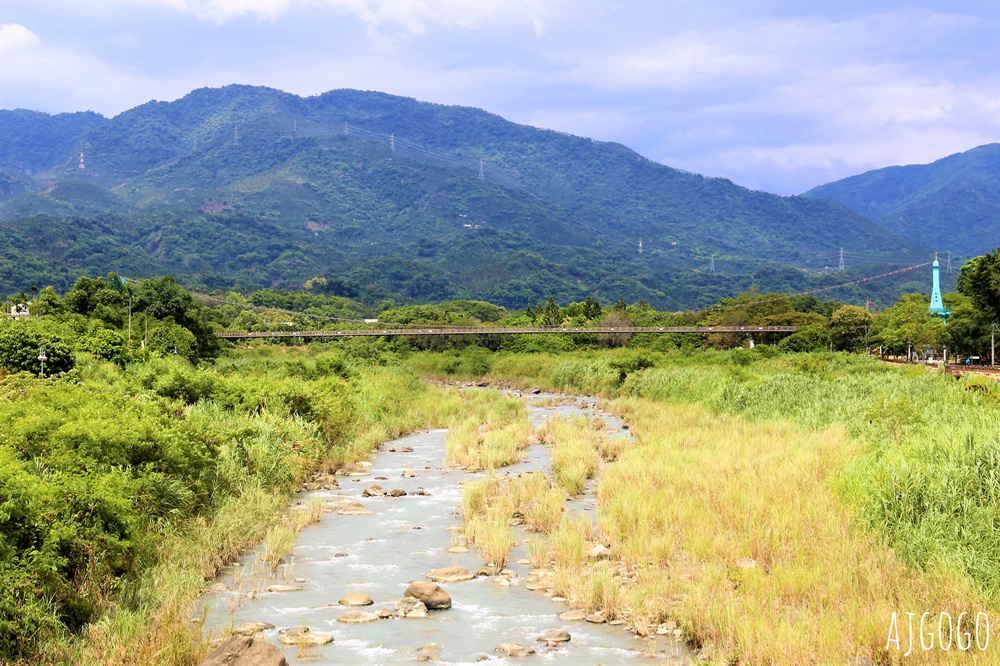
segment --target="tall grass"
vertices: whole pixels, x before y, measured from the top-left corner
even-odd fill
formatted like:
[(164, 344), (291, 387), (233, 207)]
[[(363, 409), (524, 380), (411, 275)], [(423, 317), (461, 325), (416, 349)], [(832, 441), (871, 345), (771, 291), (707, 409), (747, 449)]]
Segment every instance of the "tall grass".
[(565, 489), (570, 495), (580, 495), (584, 490), (587, 481), (593, 477), (597, 469), (599, 436), (592, 428), (589, 420), (585, 415), (569, 418), (554, 416), (539, 428), (539, 438), (552, 447), (551, 460), (553, 475), (558, 485)]

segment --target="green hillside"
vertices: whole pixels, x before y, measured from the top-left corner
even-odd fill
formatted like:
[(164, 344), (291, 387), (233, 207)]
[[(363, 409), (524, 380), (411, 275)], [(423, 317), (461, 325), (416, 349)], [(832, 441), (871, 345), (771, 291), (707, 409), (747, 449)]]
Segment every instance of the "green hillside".
[[(24, 251), (17, 266), (0, 266), (0, 288), (11, 290), (84, 269), (74, 256), (54, 268), (47, 250), (16, 240), (42, 224), (33, 215), (79, 228), (96, 224), (89, 267), (103, 260), (98, 245), (107, 244), (106, 269), (148, 275), (170, 272), (189, 285), (216, 287), (297, 287), (315, 275), (352, 288), (363, 298), (428, 301), (468, 296), (519, 308), (553, 293), (564, 303), (593, 293), (606, 299), (644, 299), (662, 308), (705, 304), (789, 267), (803, 284), (829, 282), (830, 276), (811, 279), (801, 271), (835, 265), (840, 247), (875, 273), (887, 264), (910, 265), (926, 260), (929, 251), (920, 243), (890, 233), (840, 204), (800, 197), (781, 197), (656, 164), (623, 146), (515, 124), (481, 110), (424, 103), (380, 93), (340, 90), (307, 99), (265, 88), (232, 86), (197, 90), (175, 102), (150, 102), (91, 128), (33, 188), (15, 186), (0, 206), (3, 234)], [(123, 232), (109, 236), (101, 231), (111, 215)], [(79, 169), (79, 150), (85, 153), (85, 169)], [(717, 274), (707, 273), (714, 256)]]
[(1000, 144), (988, 144), (963, 153), (952, 155), (927, 165), (914, 165), (879, 169), (810, 190), (803, 196), (840, 202), (875, 221), (888, 230), (919, 240), (942, 252), (949, 250), (964, 256), (980, 254), (994, 247), (1000, 237)]

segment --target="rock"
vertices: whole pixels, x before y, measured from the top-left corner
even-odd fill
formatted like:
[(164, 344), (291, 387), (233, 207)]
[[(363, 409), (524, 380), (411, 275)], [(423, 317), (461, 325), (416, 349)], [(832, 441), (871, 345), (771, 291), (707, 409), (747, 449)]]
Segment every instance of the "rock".
[(373, 601), (369, 595), (363, 592), (358, 591), (354, 591), (345, 595), (338, 603), (344, 606), (365, 606), (372, 605)]
[(413, 597), (404, 597), (401, 601), (396, 604), (396, 608), (402, 618), (423, 618), (427, 617), (427, 608), (424, 603)]
[(422, 602), (428, 610), (441, 610), (450, 608), (452, 603), (451, 596), (436, 583), (424, 581), (413, 581), (403, 594), (404, 599), (408, 597), (412, 597)]
[(757, 564), (755, 560), (751, 558), (747, 557), (737, 559), (735, 563), (738, 568), (742, 570), (747, 570), (756, 568)]
[(384, 608), (381, 608), (374, 612), (381, 619), (389, 619), (393, 617), (393, 614), (389, 610)]
[(592, 559), (605, 559), (609, 557), (611, 552), (610, 549), (602, 544), (598, 544), (587, 551), (587, 556)]
[(401, 475), (402, 478), (415, 478), (419, 475), (412, 470), (404, 469)]
[(348, 624), (358, 624), (378, 621), (380, 618), (378, 614), (371, 612), (356, 610), (352, 610), (344, 613), (337, 620), (336, 622)]
[(512, 657), (523, 657), (535, 654), (535, 650), (532, 648), (522, 646), (516, 643), (502, 643), (495, 648), (495, 651), (505, 656)]
[(307, 627), (295, 627), (284, 630), (279, 637), (279, 641), (284, 644), (291, 645), (324, 645), (334, 641), (333, 637), (329, 634), (318, 632), (313, 632)]
[(587, 614), (585, 618), (587, 622), (595, 623), (599, 624), (607, 622), (606, 614), (602, 611), (598, 611), (588, 615)]
[(388, 495), (392, 497), (400, 497), (408, 495), (405, 490), (396, 488), (398, 489), (393, 489), (388, 492)]
[(525, 393), (533, 395), (536, 395), (541, 394), (542, 391), (537, 387), (533, 387), (526, 390)]
[(400, 448), (399, 447), (398, 451), (403, 453), (407, 453), (415, 451), (414, 450), (412, 446), (404, 446)]
[(492, 578), (492, 582), (502, 587), (511, 587), (511, 582), (509, 578), (501, 576), (497, 576)]
[(578, 609), (561, 612), (558, 616), (559, 619), (563, 621), (580, 621), (585, 619), (587, 615), (586, 610)]
[(338, 558), (349, 557), (349, 553), (339, 552), (334, 555), (335, 558)]
[(419, 488), (415, 491), (414, 491), (413, 495), (418, 496), (431, 496), (431, 493), (430, 493), (424, 489), (420, 488)]
[(436, 569), (427, 574), (427, 578), (432, 581), (439, 583), (454, 583), (466, 581), (474, 579), (476, 577), (468, 568), (456, 566)]
[(233, 634), (245, 636), (252, 636), (256, 633), (276, 628), (275, 625), (265, 622), (245, 622), (233, 630)]
[(375, 484), (363, 490), (362, 495), (364, 497), (381, 497), (387, 494), (384, 488), (377, 484)]
[(453, 546), (446, 550), (447, 553), (456, 554), (468, 553), (470, 549), (464, 546)]
[(220, 582), (221, 583), (216, 583), (211, 586), (209, 590), (214, 593), (223, 593), (229, 591), (229, 587), (224, 584)]
[(546, 632), (537, 638), (537, 641), (552, 643), (567, 642), (571, 640), (571, 636), (567, 631), (559, 629), (561, 630), (551, 630)]
[(292, 585), (276, 584), (277, 585), (272, 585), (266, 588), (266, 592), (272, 592), (279, 593), (299, 591), (303, 589), (301, 586), (296, 585)]
[(337, 510), (336, 513), (340, 515), (346, 515), (350, 516), (359, 515), (372, 515), (372, 512), (368, 510), (359, 502), (353, 501), (354, 502), (349, 502)]
[(334, 475), (328, 474), (321, 474), (314, 477), (313, 481), (318, 484), (319, 484), (325, 488), (326, 486), (339, 487), (339, 482)]
[(305, 583), (307, 579), (303, 578), (293, 578), (294, 582), (299, 583)]
[(348, 463), (338, 470), (337, 470), (336, 474), (346, 476), (363, 476), (371, 474), (366, 468), (360, 465), (352, 463)]
[(376, 480), (388, 480), (388, 477), (382, 476), (377, 476), (373, 478)]
[(517, 564), (521, 566), (526, 566), (530, 565), (530, 560), (525, 559), (517, 560)]
[(223, 642), (206, 656), (199, 666), (289, 666), (287, 661), (277, 646), (267, 640), (245, 636), (233, 636)]

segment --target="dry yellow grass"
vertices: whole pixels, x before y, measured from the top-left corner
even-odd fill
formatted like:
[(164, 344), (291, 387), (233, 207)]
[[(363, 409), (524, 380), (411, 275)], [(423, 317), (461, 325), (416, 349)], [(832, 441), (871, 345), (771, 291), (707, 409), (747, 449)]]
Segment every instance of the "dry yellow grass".
[[(999, 657), (973, 649), (967, 653), (916, 650), (904, 659), (908, 639), (905, 612), (949, 612), (953, 618), (984, 609), (979, 599), (947, 571), (917, 574), (896, 561), (891, 552), (854, 524), (830, 480), (857, 452), (854, 444), (839, 430), (808, 434), (788, 424), (754, 424), (712, 413), (698, 406), (673, 406), (637, 400), (622, 400), (613, 406), (631, 425), (640, 443), (623, 451), (620, 460), (601, 473), (598, 514), (600, 530), (632, 580), (618, 593), (609, 589), (616, 579), (609, 568), (594, 568), (565, 593), (588, 603), (620, 606), (626, 598), (638, 625), (675, 618), (694, 641), (715, 646), (716, 663), (763, 664), (841, 664), (855, 656), (869, 656), (877, 663), (996, 663)], [(893, 611), (901, 617), (902, 650), (885, 650)], [(574, 540), (567, 534), (562, 545), (554, 539), (554, 549), (570, 567), (576, 554)]]
[(597, 450), (600, 437), (594, 430), (586, 416), (567, 418), (556, 416), (547, 421), (539, 429), (538, 435), (541, 440), (552, 447), (551, 464), (555, 481), (571, 495), (578, 495), (583, 492), (587, 481), (593, 477), (597, 469), (598, 457)]

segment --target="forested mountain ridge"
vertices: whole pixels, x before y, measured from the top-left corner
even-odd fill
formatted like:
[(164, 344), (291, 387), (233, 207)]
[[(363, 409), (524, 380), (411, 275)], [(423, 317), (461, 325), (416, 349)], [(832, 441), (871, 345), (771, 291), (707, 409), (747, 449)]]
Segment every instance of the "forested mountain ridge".
[(894, 166), (875, 170), (818, 187), (807, 192), (802, 196), (837, 201), (877, 222), (886, 229), (917, 239), (942, 252), (949, 250), (965, 255), (976, 255), (995, 247), (1000, 239), (1000, 144), (992, 143), (949, 156), (925, 165)]
[[(32, 179), (1, 155), (9, 182), (5, 192), (0, 178), (0, 219), (11, 221), (0, 229), (21, 251), (13, 265), (0, 266), (0, 282), (8, 289), (46, 280), (47, 250), (25, 240), (26, 228), (44, 236), (44, 225), (23, 218), (41, 213), (81, 228), (104, 225), (129, 230), (86, 257), (72, 256), (57, 268), (69, 274), (84, 267), (126, 270), (112, 260), (127, 259), (140, 276), (170, 271), (186, 284), (212, 286), (298, 286), (314, 275), (328, 278), (349, 296), (422, 300), (475, 297), (519, 307), (551, 293), (568, 302), (592, 293), (678, 307), (712, 301), (732, 290), (728, 279), (750, 287), (766, 265), (816, 269), (835, 264), (840, 247), (865, 264), (917, 264), (928, 251), (920, 244), (887, 232), (840, 204), (800, 197), (781, 197), (656, 164), (625, 147), (516, 124), (478, 109), (431, 104), (380, 93), (338, 90), (305, 99), (268, 88), (231, 86), (197, 90), (174, 102), (149, 102), (89, 128), (43, 177)], [(711, 282), (710, 291), (677, 292), (688, 284)], [(56, 149), (41, 142), (38, 160)], [(714, 256), (718, 274), (706, 276)]]

